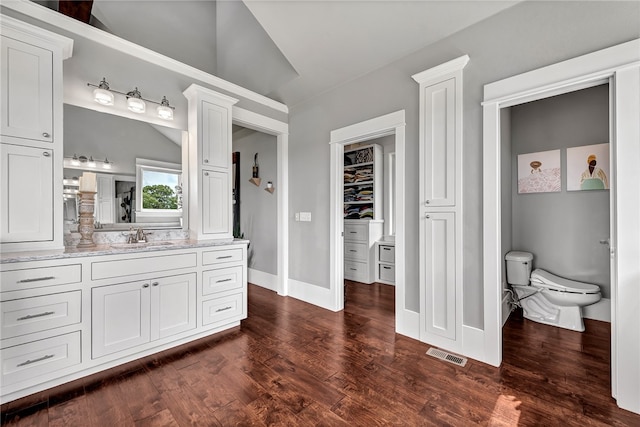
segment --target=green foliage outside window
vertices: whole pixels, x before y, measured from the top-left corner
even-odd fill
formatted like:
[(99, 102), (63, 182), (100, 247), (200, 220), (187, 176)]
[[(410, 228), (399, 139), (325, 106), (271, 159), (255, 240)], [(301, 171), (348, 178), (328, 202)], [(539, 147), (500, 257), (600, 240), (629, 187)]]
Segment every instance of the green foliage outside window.
[(178, 195), (167, 185), (149, 185), (142, 188), (143, 197), (143, 203), (142, 205), (143, 209), (163, 209), (174, 210), (178, 209)]

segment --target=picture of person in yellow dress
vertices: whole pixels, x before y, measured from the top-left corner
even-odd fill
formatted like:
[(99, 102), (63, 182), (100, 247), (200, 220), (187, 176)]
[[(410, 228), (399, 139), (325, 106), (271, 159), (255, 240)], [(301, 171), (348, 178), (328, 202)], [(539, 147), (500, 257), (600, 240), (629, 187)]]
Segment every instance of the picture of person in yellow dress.
[(606, 173), (602, 169), (597, 166), (597, 158), (595, 154), (590, 154), (587, 159), (588, 167), (583, 172), (580, 178), (580, 187), (582, 190), (603, 189), (609, 189), (608, 182)]

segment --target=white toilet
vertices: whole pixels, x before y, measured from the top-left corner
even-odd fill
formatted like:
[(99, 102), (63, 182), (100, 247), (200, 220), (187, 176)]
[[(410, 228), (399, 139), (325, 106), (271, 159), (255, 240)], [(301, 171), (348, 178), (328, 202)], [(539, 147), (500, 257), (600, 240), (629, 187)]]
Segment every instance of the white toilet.
[(540, 269), (536, 269), (532, 272), (533, 254), (526, 252), (513, 251), (506, 254), (507, 276), (507, 282), (512, 286), (523, 309), (524, 317), (530, 320), (546, 324), (582, 332), (584, 328), (581, 307), (597, 303), (601, 298), (600, 289), (598, 285), (574, 281), (557, 276)]

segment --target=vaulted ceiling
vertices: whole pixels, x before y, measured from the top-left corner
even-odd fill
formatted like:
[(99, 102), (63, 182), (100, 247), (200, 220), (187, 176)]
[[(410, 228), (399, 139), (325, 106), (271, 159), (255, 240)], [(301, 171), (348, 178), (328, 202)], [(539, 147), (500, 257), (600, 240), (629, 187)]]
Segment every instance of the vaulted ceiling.
[(92, 12), (95, 25), (116, 35), (291, 106), (373, 71), (518, 3), (513, 1), (359, 0), (280, 0), (140, 0), (130, 1), (94, 0)]

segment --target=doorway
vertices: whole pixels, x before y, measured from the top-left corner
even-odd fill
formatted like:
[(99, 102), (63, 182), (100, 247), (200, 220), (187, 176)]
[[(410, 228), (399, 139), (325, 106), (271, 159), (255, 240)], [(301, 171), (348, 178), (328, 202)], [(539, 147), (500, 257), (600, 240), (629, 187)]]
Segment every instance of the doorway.
[(330, 141), (331, 158), (330, 163), (330, 283), (331, 308), (335, 311), (344, 310), (344, 183), (343, 179), (344, 157), (344, 146), (363, 142), (386, 136), (393, 136), (395, 145), (395, 163), (393, 191), (395, 202), (395, 304), (396, 332), (411, 336), (416, 313), (406, 309), (405, 296), (405, 178), (404, 174), (405, 152), (405, 112), (402, 110), (374, 118), (332, 131)]
[(637, 168), (637, 160), (640, 156), (640, 128), (637, 119), (640, 115), (640, 39), (493, 83), (485, 86), (485, 101), (483, 105), (483, 252), (484, 312), (484, 361), (498, 367), (502, 359), (502, 291), (505, 278), (503, 273), (502, 226), (501, 196), (502, 192), (502, 180), (500, 164), (502, 156), (502, 109), (607, 83), (611, 89), (609, 119), (611, 132), (610, 139), (611, 167), (610, 188), (611, 222), (610, 233), (611, 245), (612, 393), (620, 407), (640, 413), (640, 366), (636, 363), (640, 356), (640, 347), (632, 337), (637, 336), (640, 317), (637, 307), (640, 300), (640, 291), (637, 286), (637, 279), (640, 275), (640, 266), (637, 262), (640, 252), (640, 227), (637, 220), (637, 213), (640, 209), (640, 172)]

